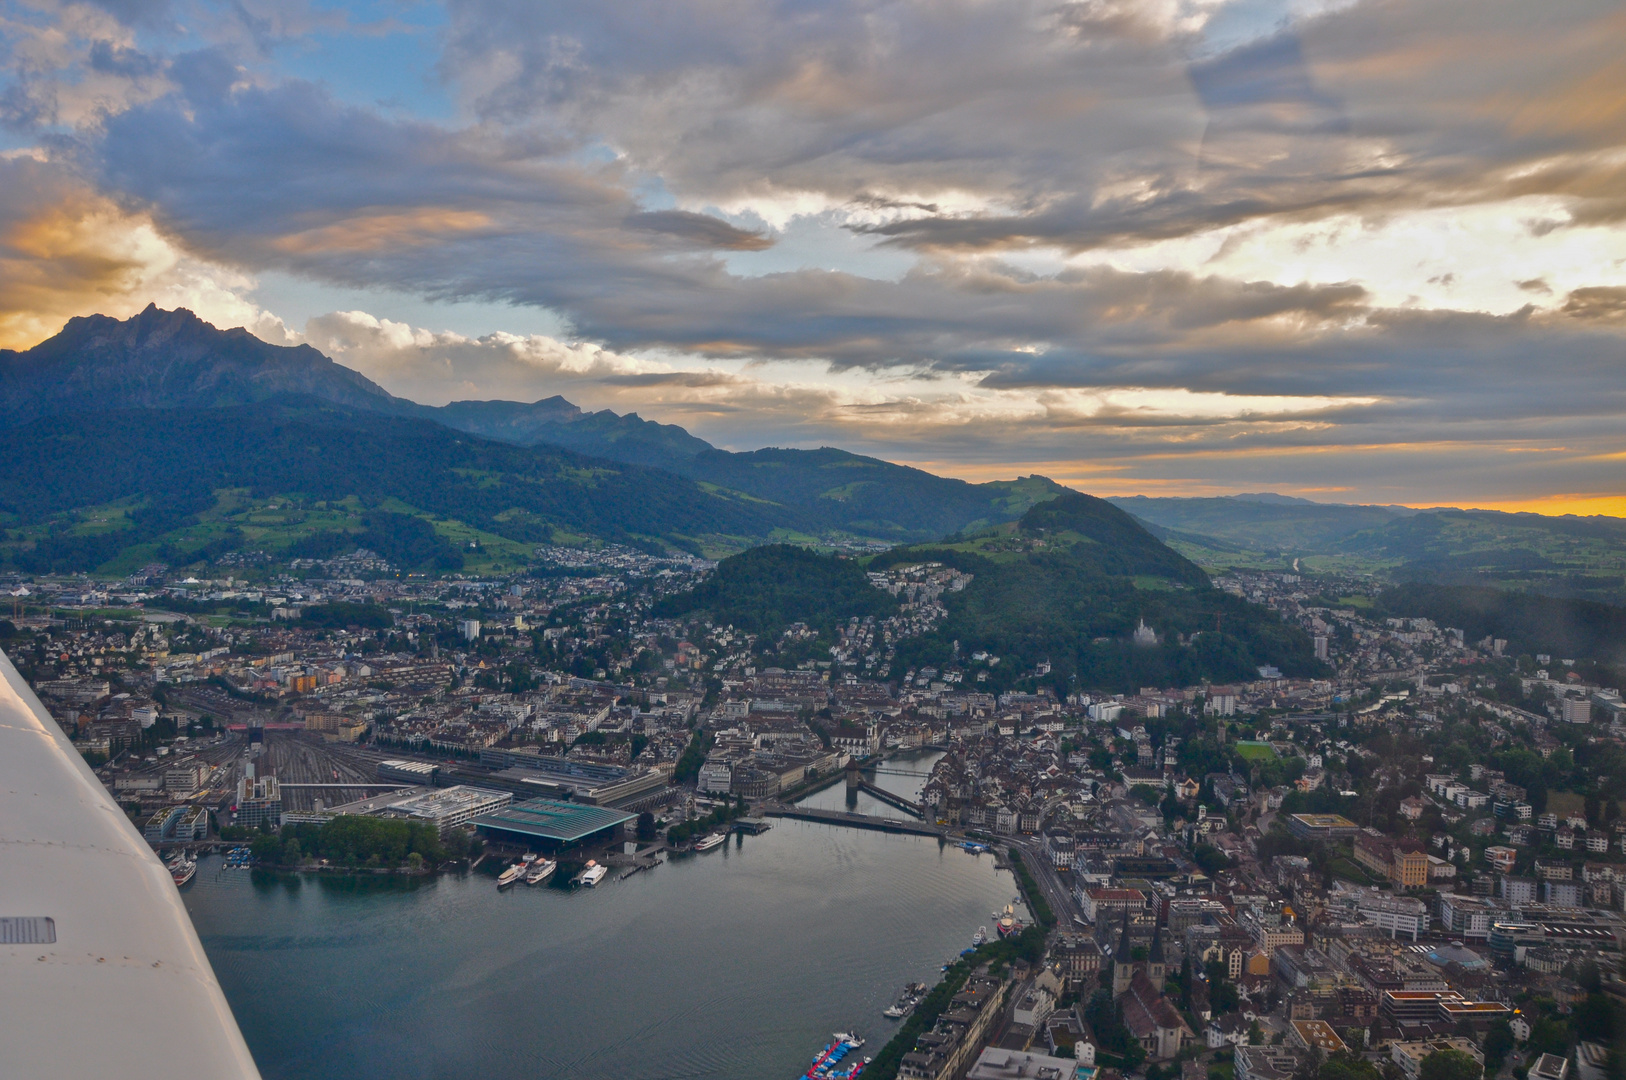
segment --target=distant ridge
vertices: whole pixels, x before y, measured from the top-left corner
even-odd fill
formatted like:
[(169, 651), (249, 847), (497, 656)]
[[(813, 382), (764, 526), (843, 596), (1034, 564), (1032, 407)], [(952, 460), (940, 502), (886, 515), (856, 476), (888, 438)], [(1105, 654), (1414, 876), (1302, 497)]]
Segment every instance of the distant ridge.
[[(721, 451), (679, 427), (607, 411), (587, 412), (557, 395), (533, 402), (461, 401), (433, 408), (400, 397), (308, 346), (274, 346), (241, 329), (221, 330), (183, 309), (168, 312), (151, 305), (128, 320), (92, 316), (71, 320), (60, 334), (26, 351), (0, 351), (0, 434), (9, 445), (40, 444), (62, 460), (38, 462), (64, 485), (51, 499), (24, 483), (12, 496), (21, 532), (0, 534), (0, 545), (17, 544), (38, 565), (86, 570), (108, 563), (121, 543), (177, 544), (209, 514), (203, 492), (267, 481), (281, 469), (257, 442), (291, 426), (321, 434), (334, 473), (356, 477), (355, 490), (384, 491), (365, 476), (395, 476), (400, 462), (376, 457), (412, 430), (442, 446), (434, 431), (459, 433), (539, 452), (528, 457), (482, 450), (509, 478), (478, 499), (462, 488), (481, 481), (437, 471), (437, 485), (415, 488), (413, 506), (476, 514), (490, 531), (522, 542), (541, 536), (641, 537), (698, 550), (736, 550), (767, 539), (911, 542), (1016, 518), (1033, 505), (1067, 490), (1043, 477), (973, 484), (837, 449), (766, 449), (743, 454)], [(74, 474), (75, 457), (111, 460), (117, 453), (104, 436), (150, 425), (173, 428), (181, 416), (188, 430), (209, 433), (207, 451), (170, 460), (174, 483), (189, 490), (186, 513), (138, 509), (141, 527), (115, 530), (93, 543), (35, 536), (42, 523), (91, 504), (155, 498), (146, 480), (107, 487)], [(609, 469), (603, 485), (576, 488), (578, 498), (614, 499), (614, 511), (595, 516), (525, 491), (527, 482), (559, 485), (570, 475), (556, 453), (561, 450), (583, 456), (581, 467), (631, 466), (648, 472)], [(671, 492), (704, 509), (699, 517), (668, 514), (642, 528), (639, 507), (661, 505)], [(423, 428), (377, 426), (368, 417), (426, 424)], [(216, 468), (215, 479), (200, 490), (194, 470)], [(86, 442), (77, 446), (63, 432), (78, 432)], [(245, 415), (270, 423), (244, 424)]]

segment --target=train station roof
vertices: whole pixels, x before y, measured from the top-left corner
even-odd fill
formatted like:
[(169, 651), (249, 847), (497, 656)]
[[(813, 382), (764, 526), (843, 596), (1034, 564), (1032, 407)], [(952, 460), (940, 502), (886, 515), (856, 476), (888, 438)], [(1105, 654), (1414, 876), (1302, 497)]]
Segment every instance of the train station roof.
[(609, 808), (542, 798), (515, 803), (472, 819), (473, 824), (483, 829), (501, 831), (524, 837), (549, 840), (565, 844), (576, 843), (595, 833), (614, 827), (632, 819), (634, 815)]

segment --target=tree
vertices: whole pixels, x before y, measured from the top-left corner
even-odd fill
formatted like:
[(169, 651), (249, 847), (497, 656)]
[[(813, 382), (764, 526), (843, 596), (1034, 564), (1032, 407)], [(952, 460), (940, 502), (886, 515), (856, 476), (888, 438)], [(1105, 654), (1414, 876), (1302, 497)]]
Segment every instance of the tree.
[(1583, 1002), (1575, 1008), (1571, 1019), (1578, 1039), (1606, 1043), (1611, 1042), (1614, 1034), (1614, 1011), (1607, 997), (1596, 991), (1589, 994)]
[(1381, 1080), (1381, 1074), (1376, 1066), (1351, 1052), (1345, 1051), (1330, 1055), (1318, 1071), (1318, 1080)]
[(1499, 1071), (1507, 1056), (1514, 1048), (1516, 1040), (1511, 1028), (1505, 1020), (1491, 1026), (1486, 1035), (1483, 1049), (1486, 1063), (1486, 1074), (1493, 1076)]
[(1532, 1060), (1541, 1053), (1567, 1054), (1570, 1042), (1568, 1025), (1554, 1018), (1547, 1017), (1537, 1020), (1532, 1026), (1531, 1036), (1527, 1042), (1527, 1054)]
[(640, 842), (648, 842), (654, 840), (656, 836), (656, 827), (654, 815), (646, 810), (638, 815), (636, 826), (637, 837)]
[(1419, 1080), (1480, 1080), (1482, 1069), (1479, 1063), (1467, 1054), (1456, 1050), (1444, 1050), (1434, 1052), (1425, 1057), (1420, 1067)]

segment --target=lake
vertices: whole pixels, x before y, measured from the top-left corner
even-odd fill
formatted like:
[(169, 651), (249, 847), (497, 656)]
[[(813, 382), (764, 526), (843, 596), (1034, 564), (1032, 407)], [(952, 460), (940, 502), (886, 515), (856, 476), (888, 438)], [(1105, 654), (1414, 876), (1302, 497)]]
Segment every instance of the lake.
[[(267, 1080), (342, 1076), (352, 1078), (734, 1078), (797, 1077), (834, 1030), (857, 1030), (878, 1050), (896, 1028), (880, 1014), (909, 980), (936, 982), (938, 968), (1017, 893), (1010, 875), (981, 858), (930, 839), (780, 820), (764, 835), (739, 837), (709, 854), (676, 858), (649, 872), (575, 892), (518, 885), (500, 893), (485, 873), (414, 880), (273, 876), (222, 870), (220, 858), (205, 859), (183, 897), (256, 1060)], [(909, 795), (907, 779), (884, 785)]]

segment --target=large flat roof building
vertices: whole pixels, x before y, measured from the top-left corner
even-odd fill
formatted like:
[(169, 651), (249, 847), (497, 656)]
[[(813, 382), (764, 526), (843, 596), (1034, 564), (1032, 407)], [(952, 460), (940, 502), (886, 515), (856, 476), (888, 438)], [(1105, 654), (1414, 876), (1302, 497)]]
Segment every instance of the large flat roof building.
[(496, 839), (554, 850), (587, 842), (602, 835), (607, 839), (610, 832), (633, 818), (632, 814), (603, 807), (538, 798), (512, 804), (474, 818), (473, 823), (481, 832)]
[(415, 794), (382, 807), (374, 812), (374, 816), (406, 819), (435, 825), (442, 834), (483, 814), (497, 810), (513, 802), (513, 793), (465, 786), (455, 786)]
[(1325, 814), (1306, 813), (1290, 815), (1287, 822), (1288, 830), (1297, 835), (1310, 838), (1324, 838), (1353, 837), (1360, 832), (1359, 825), (1342, 816), (1335, 814)]

